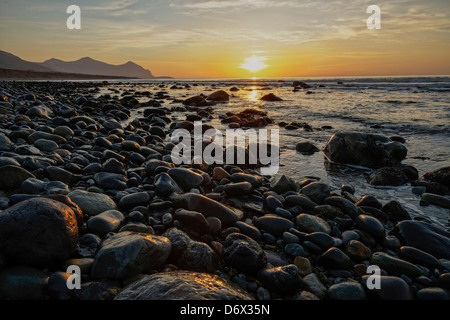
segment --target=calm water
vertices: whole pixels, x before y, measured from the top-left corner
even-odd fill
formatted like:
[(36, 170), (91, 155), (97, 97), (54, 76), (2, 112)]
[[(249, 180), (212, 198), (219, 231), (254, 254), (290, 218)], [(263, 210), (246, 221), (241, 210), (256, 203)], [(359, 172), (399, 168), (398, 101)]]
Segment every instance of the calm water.
[[(448, 227), (449, 210), (433, 206), (423, 207), (419, 205), (419, 197), (411, 193), (411, 186), (377, 188), (367, 184), (365, 178), (369, 172), (343, 166), (331, 169), (326, 166), (321, 152), (310, 155), (303, 155), (295, 151), (295, 144), (301, 140), (306, 139), (314, 143), (317, 147), (322, 148), (330, 137), (337, 131), (355, 131), (384, 134), (388, 136), (399, 135), (405, 138), (409, 156), (403, 162), (411, 165), (418, 169), (420, 175), (450, 165), (450, 77), (408, 77), (402, 78), (283, 79), (255, 80), (232, 80), (228, 79), (200, 80), (177, 80), (141, 81), (111, 85), (122, 90), (149, 91), (153, 92), (164, 91), (174, 98), (184, 99), (202, 93), (206, 95), (217, 90), (225, 90), (233, 95), (229, 103), (215, 105), (215, 118), (209, 123), (218, 129), (226, 129), (217, 117), (229, 111), (236, 112), (249, 108), (255, 108), (266, 111), (276, 122), (307, 122), (315, 129), (311, 132), (303, 130), (287, 130), (275, 124), (267, 128), (280, 128), (281, 164), (280, 172), (300, 181), (306, 176), (315, 176), (337, 188), (343, 184), (350, 184), (355, 187), (357, 196), (368, 194), (374, 195), (383, 202), (393, 199), (399, 200), (412, 216), (421, 215)], [(273, 93), (285, 100), (280, 102), (264, 102), (259, 100), (264, 94)], [(292, 84), (294, 80), (301, 80), (313, 87), (294, 92)], [(164, 101), (163, 105), (170, 108), (182, 104), (175, 104), (169, 99)], [(229, 92), (230, 87), (240, 88), (238, 92)], [(185, 120), (185, 114), (178, 113), (179, 120)], [(140, 117), (139, 109), (132, 114)], [(180, 89), (170, 89), (175, 83)], [(330, 125), (333, 129), (319, 129)], [(188, 83), (191, 88), (184, 88)]]

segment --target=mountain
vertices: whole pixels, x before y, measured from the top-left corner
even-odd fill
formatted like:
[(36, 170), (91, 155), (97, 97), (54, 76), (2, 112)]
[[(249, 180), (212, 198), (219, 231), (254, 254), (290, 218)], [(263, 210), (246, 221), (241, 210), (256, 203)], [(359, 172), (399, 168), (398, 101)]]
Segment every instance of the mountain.
[(26, 61), (10, 53), (0, 50), (0, 69), (16, 70), (53, 73), (63, 73), (78, 74), (107, 77), (121, 77), (147, 79), (162, 78), (170, 78), (168, 77), (155, 77), (150, 70), (144, 68), (129, 60), (126, 64), (116, 65), (110, 64), (87, 57), (74, 61), (64, 61), (54, 58), (41, 62), (32, 62)]
[(39, 72), (54, 72), (50, 69), (48, 67), (42, 66), (36, 63), (26, 61), (10, 53), (0, 50), (0, 68), (2, 69), (23, 70)]
[(150, 71), (130, 61), (124, 64), (118, 65), (114, 65), (95, 60), (89, 57), (85, 57), (75, 61), (68, 61), (68, 62), (56, 59), (51, 59), (38, 64), (41, 66), (52, 70), (56, 72), (75, 73), (110, 76), (122, 76), (146, 79), (152, 79), (154, 77)]

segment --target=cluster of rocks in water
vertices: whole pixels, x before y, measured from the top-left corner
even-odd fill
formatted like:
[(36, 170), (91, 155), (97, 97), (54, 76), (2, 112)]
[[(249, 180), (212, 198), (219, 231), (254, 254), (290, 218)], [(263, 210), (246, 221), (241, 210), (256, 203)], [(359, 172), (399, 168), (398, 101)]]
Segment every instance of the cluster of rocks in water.
[[(135, 97), (151, 97), (153, 93), (128, 90), (124, 95), (112, 87), (113, 96), (99, 93), (100, 89), (109, 88), (107, 83), (9, 83), (2, 83), (0, 111), (0, 235), (0, 298), (5, 299), (119, 300), (144, 299), (288, 300), (433, 299), (449, 299), (450, 281), (450, 232), (426, 220), (412, 217), (396, 199), (383, 204), (371, 195), (356, 197), (354, 188), (345, 184), (337, 189), (312, 177), (298, 182), (284, 175), (264, 177), (254, 170), (232, 165), (216, 165), (198, 164), (175, 166), (171, 160), (172, 143), (165, 140), (175, 128), (192, 128), (192, 121), (209, 118), (212, 114), (209, 102), (201, 109), (179, 107), (163, 108), (158, 101), (168, 96), (164, 91), (157, 92), (147, 103), (139, 103)], [(332, 160), (375, 167), (380, 164), (365, 163), (376, 159), (385, 166), (388, 160), (397, 163), (404, 158), (403, 146), (381, 137), (350, 134), (375, 146), (376, 153), (367, 153), (367, 148), (342, 135), (331, 138), (323, 153)], [(81, 272), (81, 288), (68, 289), (67, 282), (73, 275), (67, 272), (69, 266), (78, 266)], [(379, 289), (368, 289), (371, 274), (366, 269), (373, 264), (381, 269)], [(448, 185), (448, 169), (427, 176), (430, 184)], [(131, 109), (146, 107), (143, 116), (123, 125), (121, 121), (129, 119)], [(171, 112), (191, 110), (185, 120), (171, 119)], [(203, 98), (205, 102), (224, 99), (225, 95), (221, 93)], [(340, 154), (332, 139), (337, 139), (347, 152)], [(438, 195), (421, 192), (431, 204)], [(319, 151), (304, 143), (305, 152)], [(359, 152), (358, 145), (363, 151), (361, 157), (347, 158)], [(447, 203), (441, 195), (441, 205)]]

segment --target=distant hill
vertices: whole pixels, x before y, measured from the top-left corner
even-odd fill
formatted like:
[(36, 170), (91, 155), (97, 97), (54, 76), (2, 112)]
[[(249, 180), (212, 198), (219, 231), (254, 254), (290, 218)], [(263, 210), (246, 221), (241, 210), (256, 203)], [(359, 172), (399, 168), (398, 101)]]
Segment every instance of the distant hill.
[(26, 70), (20, 70), (6, 69), (0, 68), (0, 79), (28, 80), (30, 79), (37, 80), (102, 80), (125, 79), (135, 79), (135, 78), (112, 76), (108, 76), (94, 75), (74, 73), (50, 72), (42, 72)]
[(85, 57), (75, 61), (64, 61), (54, 58), (41, 62), (32, 62), (26, 61), (10, 53), (0, 50), (0, 69), (21, 70), (26, 71), (52, 73), (80, 74), (85, 75), (99, 76), (100, 79), (113, 77), (124, 78), (153, 79), (158, 78), (171, 78), (169, 77), (155, 77), (150, 70), (144, 68), (131, 61), (120, 65), (113, 65), (87, 57)]

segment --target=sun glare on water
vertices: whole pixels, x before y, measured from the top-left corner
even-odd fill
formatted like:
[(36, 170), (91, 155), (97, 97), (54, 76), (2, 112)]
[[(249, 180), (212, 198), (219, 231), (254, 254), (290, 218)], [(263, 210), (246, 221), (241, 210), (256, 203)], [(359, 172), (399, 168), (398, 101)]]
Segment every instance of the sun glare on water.
[(252, 72), (256, 72), (265, 68), (268, 66), (263, 62), (268, 59), (263, 57), (253, 56), (248, 58), (247, 58), (243, 64), (242, 63), (241, 67)]

